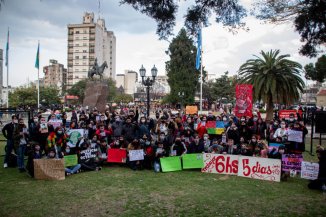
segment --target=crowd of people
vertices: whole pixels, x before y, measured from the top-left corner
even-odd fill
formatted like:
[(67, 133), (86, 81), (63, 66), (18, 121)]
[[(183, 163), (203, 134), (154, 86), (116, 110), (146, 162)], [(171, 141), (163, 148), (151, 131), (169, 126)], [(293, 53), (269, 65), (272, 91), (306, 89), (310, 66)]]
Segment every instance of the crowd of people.
[[(72, 111), (71, 118), (67, 119), (67, 113), (53, 110), (49, 116), (45, 116), (39, 113), (28, 121), (28, 126), (25, 125), (24, 120), (14, 115), (11, 122), (4, 127), (2, 131), (7, 140), (6, 156), (4, 162), (4, 167), (7, 167), (12, 149), (16, 152), (18, 169), (23, 172), (27, 169), (28, 173), (33, 177), (33, 159), (48, 158), (61, 158), (68, 155), (78, 154), (83, 150), (97, 148), (97, 158), (84, 160), (79, 158), (77, 165), (66, 168), (66, 175), (70, 175), (81, 171), (100, 170), (106, 162), (108, 149), (125, 149), (127, 153), (131, 150), (143, 150), (145, 160), (129, 161), (127, 156), (127, 164), (132, 170), (147, 169), (153, 169), (157, 172), (161, 171), (159, 158), (171, 156), (180, 156), (191, 153), (207, 153), (241, 155), (250, 156), (281, 159), (284, 153), (302, 153), (305, 149), (305, 137), (308, 131), (299, 115), (291, 114), (289, 119), (285, 120), (276, 119), (266, 122), (256, 110), (251, 117), (238, 117), (222, 111), (218, 116), (210, 111), (205, 115), (187, 115), (181, 110), (174, 114), (170, 109), (159, 109), (153, 117), (147, 117), (136, 107), (112, 111), (108, 109), (103, 114), (95, 109), (91, 111), (81, 109)], [(208, 134), (206, 124), (210, 121), (218, 121), (223, 122), (224, 130), (220, 135)], [(68, 143), (69, 137), (68, 132), (72, 129), (83, 129), (84, 135), (80, 136), (76, 145), (72, 146)], [(302, 132), (302, 142), (287, 141), (289, 129)], [(277, 150), (268, 148), (269, 143), (277, 143), (281, 144)], [(61, 119), (61, 123), (58, 127), (50, 124)], [(24, 155), (28, 155), (28, 161), (25, 168), (24, 161)], [(47, 129), (42, 128), (46, 123)]]

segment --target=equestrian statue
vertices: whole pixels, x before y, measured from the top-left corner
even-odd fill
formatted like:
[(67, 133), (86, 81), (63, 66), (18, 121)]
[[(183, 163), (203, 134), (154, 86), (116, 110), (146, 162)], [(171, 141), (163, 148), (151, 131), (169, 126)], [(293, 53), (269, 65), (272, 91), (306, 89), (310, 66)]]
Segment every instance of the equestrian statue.
[(94, 63), (94, 64), (90, 70), (88, 72), (88, 78), (94, 79), (93, 78), (94, 75), (99, 75), (101, 80), (103, 77), (103, 73), (106, 67), (107, 69), (108, 67), (107, 63), (105, 60), (101, 66), (98, 66), (97, 59), (96, 57)]

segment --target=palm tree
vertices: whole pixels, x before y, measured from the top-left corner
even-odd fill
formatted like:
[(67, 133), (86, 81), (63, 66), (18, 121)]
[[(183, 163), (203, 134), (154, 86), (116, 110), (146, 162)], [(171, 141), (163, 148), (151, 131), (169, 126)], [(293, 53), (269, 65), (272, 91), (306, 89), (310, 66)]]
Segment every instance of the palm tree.
[(254, 88), (254, 99), (258, 100), (262, 100), (267, 104), (266, 115), (266, 120), (272, 120), (273, 114), (274, 103), (286, 104), (290, 104), (299, 99), (300, 92), (302, 92), (304, 87), (304, 81), (301, 79), (300, 74), (302, 67), (299, 63), (286, 59), (291, 55), (279, 55), (280, 51), (278, 50), (272, 50), (268, 52), (261, 51), (262, 58), (255, 55), (256, 59), (251, 59), (242, 65), (239, 70), (240, 82), (243, 83), (252, 84)]

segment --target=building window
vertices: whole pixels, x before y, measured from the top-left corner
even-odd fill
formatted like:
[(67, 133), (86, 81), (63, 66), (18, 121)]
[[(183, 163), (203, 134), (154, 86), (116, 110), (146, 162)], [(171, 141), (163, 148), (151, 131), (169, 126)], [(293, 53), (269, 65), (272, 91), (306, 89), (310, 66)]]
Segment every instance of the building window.
[(87, 59), (87, 56), (83, 56), (83, 59)]
[(79, 34), (79, 31), (76, 31), (76, 34)]
[(79, 59), (79, 56), (76, 56), (75, 59)]
[(79, 37), (77, 37), (74, 39), (79, 40)]

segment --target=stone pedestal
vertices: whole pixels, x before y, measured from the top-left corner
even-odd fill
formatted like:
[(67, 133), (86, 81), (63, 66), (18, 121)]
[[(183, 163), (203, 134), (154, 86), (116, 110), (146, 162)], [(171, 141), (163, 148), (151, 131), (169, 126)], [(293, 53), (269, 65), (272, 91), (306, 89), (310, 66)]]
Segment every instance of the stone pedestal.
[(99, 112), (104, 112), (106, 107), (108, 94), (108, 86), (107, 82), (97, 81), (88, 81), (86, 85), (85, 96), (83, 103), (83, 107), (89, 106), (88, 107), (89, 109), (93, 109), (95, 106)]

